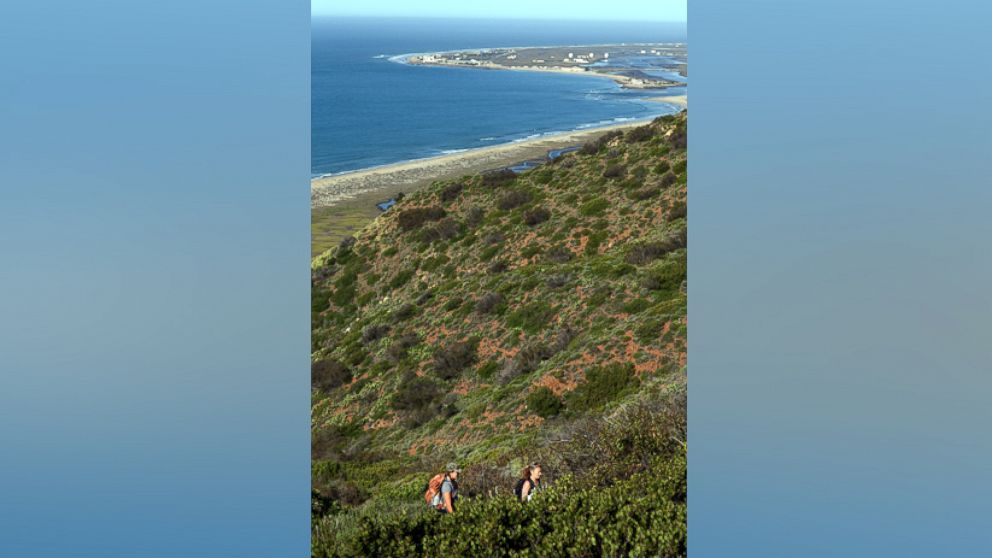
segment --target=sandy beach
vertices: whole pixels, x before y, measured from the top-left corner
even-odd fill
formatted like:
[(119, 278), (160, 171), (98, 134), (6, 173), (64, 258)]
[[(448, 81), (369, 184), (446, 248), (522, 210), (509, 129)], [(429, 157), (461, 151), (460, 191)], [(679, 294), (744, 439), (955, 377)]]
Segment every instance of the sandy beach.
[(311, 182), (311, 198), (312, 208), (332, 206), (360, 195), (375, 192), (379, 199), (387, 199), (399, 192), (412, 192), (434, 181), (457, 178), (466, 175), (504, 167), (527, 160), (544, 159), (549, 150), (566, 147), (580, 145), (608, 131), (633, 127), (642, 125), (651, 119), (642, 119), (618, 124), (550, 135), (528, 140), (475, 149), (423, 159), (392, 164), (335, 175), (315, 178)]
[(662, 96), (649, 98), (648, 100), (670, 104), (677, 106), (681, 108), (687, 108), (687, 95), (678, 95), (676, 96)]

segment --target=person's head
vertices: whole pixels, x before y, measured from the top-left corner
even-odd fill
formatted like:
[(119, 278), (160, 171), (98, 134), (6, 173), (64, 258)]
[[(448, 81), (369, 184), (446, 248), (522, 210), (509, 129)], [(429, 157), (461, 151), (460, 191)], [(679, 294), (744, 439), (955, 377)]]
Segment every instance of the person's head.
[(447, 464), (446, 468), (446, 472), (449, 478), (456, 480), (461, 470), (456, 463), (452, 462)]
[(524, 468), (521, 473), (521, 478), (528, 480), (538, 480), (541, 475), (541, 468), (540, 464), (536, 463), (532, 463)]

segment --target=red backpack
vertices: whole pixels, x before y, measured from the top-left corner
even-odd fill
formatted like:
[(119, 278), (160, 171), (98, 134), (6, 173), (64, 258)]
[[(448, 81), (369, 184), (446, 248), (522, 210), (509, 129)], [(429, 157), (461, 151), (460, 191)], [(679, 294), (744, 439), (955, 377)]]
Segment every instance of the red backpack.
[[(428, 506), (432, 506), (432, 502), (434, 498), (439, 492), (444, 481), (446, 475), (442, 473), (443, 474), (438, 474), (431, 478), (425, 488), (424, 498)], [(443, 497), (437, 507), (440, 509), (444, 507)]]

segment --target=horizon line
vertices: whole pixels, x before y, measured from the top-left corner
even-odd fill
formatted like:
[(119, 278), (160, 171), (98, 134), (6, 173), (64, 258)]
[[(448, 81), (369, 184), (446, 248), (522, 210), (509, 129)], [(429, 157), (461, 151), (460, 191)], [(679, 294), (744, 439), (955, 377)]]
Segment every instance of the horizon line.
[(454, 16), (432, 15), (386, 15), (364, 14), (340, 14), (311, 12), (311, 20), (323, 18), (360, 19), (387, 19), (458, 20), (491, 21), (509, 20), (518, 21), (549, 21), (572, 22), (594, 22), (629, 23), (657, 23), (687, 25), (687, 20), (659, 20), (629, 19), (593, 18), (558, 17), (530, 17), (500, 16), (496, 17), (480, 16)]

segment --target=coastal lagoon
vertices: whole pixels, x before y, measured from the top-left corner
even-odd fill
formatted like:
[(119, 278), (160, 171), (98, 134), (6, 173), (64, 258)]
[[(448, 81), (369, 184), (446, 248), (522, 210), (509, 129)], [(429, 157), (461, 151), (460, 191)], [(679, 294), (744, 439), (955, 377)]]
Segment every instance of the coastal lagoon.
[(475, 48), (647, 42), (686, 42), (684, 29), (655, 23), (564, 24), (544, 22), (338, 18), (314, 19), (312, 33), (312, 175), (321, 176), (517, 141), (559, 132), (636, 120), (674, 112), (677, 107), (649, 100), (660, 95), (684, 95), (684, 86), (662, 90), (624, 90), (609, 78), (546, 73), (412, 66), (394, 61), (401, 54)]

